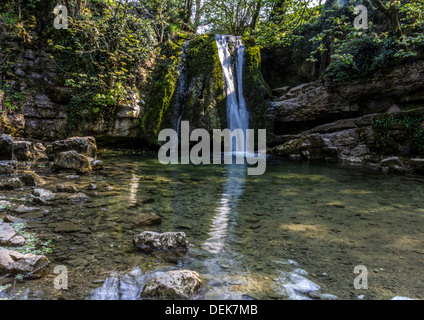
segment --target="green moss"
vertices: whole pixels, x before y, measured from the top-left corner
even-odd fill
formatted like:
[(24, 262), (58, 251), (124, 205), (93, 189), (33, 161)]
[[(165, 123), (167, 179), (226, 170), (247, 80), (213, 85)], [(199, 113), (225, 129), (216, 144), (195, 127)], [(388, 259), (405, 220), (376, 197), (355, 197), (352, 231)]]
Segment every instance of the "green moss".
[(261, 70), (261, 57), (260, 48), (257, 46), (248, 46), (249, 42), (247, 42), (245, 53), (245, 62), (243, 80), (244, 92), (248, 108), (253, 116), (251, 124), (255, 129), (261, 128), (265, 128), (265, 114), (267, 106), (267, 100), (272, 96), (270, 88), (263, 78)]

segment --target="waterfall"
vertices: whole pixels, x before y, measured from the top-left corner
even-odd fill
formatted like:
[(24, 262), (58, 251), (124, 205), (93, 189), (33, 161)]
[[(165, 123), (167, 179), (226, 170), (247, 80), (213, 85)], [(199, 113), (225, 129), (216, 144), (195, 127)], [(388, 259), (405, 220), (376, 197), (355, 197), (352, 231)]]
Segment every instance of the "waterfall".
[(182, 52), (180, 62), (178, 68), (178, 79), (176, 91), (175, 96), (175, 104), (172, 117), (173, 128), (179, 135), (180, 131), (180, 126), (185, 104), (187, 88), (188, 87), (187, 82), (187, 76), (188, 78), (186, 64), (187, 50), (189, 42), (185, 41), (182, 47)]
[[(243, 72), (245, 48), (240, 37), (216, 34), (216, 41), (220, 60), (222, 67), (226, 87), (227, 101), (227, 117), (228, 127), (232, 132), (237, 129), (241, 129), (243, 136), (241, 134), (237, 134), (237, 146), (234, 142), (235, 137), (233, 139), (233, 151), (246, 151), (246, 135), (249, 123), (249, 114), (246, 108), (246, 104), (243, 93)], [(236, 77), (234, 77), (232, 67), (232, 60), (228, 42), (234, 42), (235, 67), (236, 71)]]

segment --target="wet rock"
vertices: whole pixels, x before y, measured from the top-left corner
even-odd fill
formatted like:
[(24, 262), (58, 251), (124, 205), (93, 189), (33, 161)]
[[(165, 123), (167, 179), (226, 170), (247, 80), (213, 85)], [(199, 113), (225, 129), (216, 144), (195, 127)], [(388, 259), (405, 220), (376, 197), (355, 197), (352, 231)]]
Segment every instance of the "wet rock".
[(96, 184), (91, 183), (87, 188), (89, 190), (96, 190), (97, 188)]
[(77, 193), (68, 197), (67, 198), (68, 201), (74, 202), (78, 202), (87, 201), (91, 199), (86, 195), (83, 193)]
[(12, 211), (14, 211), (14, 212), (22, 214), (31, 212), (40, 210), (39, 208), (35, 207), (26, 207), (25, 205), (21, 205)]
[(70, 185), (60, 184), (61, 185), (57, 185), (56, 188), (57, 192), (72, 193), (77, 193), (77, 189), (74, 185)]
[(27, 254), (23, 254), (13, 251), (8, 250), (0, 247), (0, 274), (26, 274), (27, 277), (32, 278), (39, 278), (45, 274), (46, 267), (50, 262), (47, 257), (41, 255)]
[(50, 201), (54, 199), (55, 197), (54, 193), (52, 191), (44, 189), (34, 189), (33, 194), (36, 198), (33, 199), (37, 202), (45, 203), (43, 202), (47, 201)]
[(141, 294), (141, 298), (146, 299), (173, 300), (192, 300), (197, 298), (203, 287), (203, 283), (198, 273), (188, 270), (175, 270), (166, 272), (157, 275), (147, 282)]
[(100, 170), (104, 169), (104, 166), (102, 161), (100, 160), (94, 160), (94, 159), (90, 161), (90, 164), (92, 168), (92, 170)]
[(138, 235), (134, 236), (133, 242), (136, 247), (137, 248), (145, 252), (160, 251), (187, 252), (189, 248), (189, 244), (186, 238), (185, 233), (181, 232), (170, 232), (160, 233), (149, 231), (145, 231)]
[(384, 159), (380, 162), (380, 165), (383, 171), (394, 172), (402, 173), (405, 172), (405, 168), (401, 160), (396, 156), (397, 157), (392, 157)]
[(7, 246), (21, 246), (25, 244), (25, 238), (17, 234), (16, 232), (10, 225), (2, 223), (1, 225), (0, 223), (0, 245)]
[(34, 157), (34, 148), (32, 142), (26, 141), (14, 141), (13, 146), (13, 152), (14, 158), (18, 161), (29, 161), (33, 159)]
[(96, 158), (97, 154), (97, 149), (96, 142), (94, 137), (73, 137), (65, 140), (61, 140), (53, 142), (47, 149), (46, 151), (50, 159), (54, 159), (53, 158), (60, 153), (68, 151), (75, 151), (80, 154), (84, 155), (88, 157)]
[(27, 186), (37, 186), (35, 187), (41, 186), (45, 184), (45, 182), (39, 175), (34, 172), (30, 171), (24, 171), (23, 175), (21, 178), (22, 182)]
[(0, 183), (0, 189), (3, 190), (14, 190), (21, 189), (24, 187), (22, 181), (18, 178), (12, 178), (10, 179), (9, 179), (4, 182)]
[(400, 296), (396, 296), (391, 299), (392, 300), (415, 300), (407, 297)]
[(14, 174), (14, 173), (16, 169), (16, 163), (15, 165), (11, 164), (11, 161), (0, 161), (0, 175), (10, 175)]
[(13, 158), (13, 140), (11, 136), (6, 134), (2, 134), (0, 137), (0, 160), (12, 160)]
[(134, 217), (134, 224), (140, 227), (145, 226), (157, 225), (161, 223), (161, 217), (153, 213), (143, 213)]
[(296, 273), (290, 273), (282, 272), (280, 276), (277, 279), (277, 283), (280, 285), (277, 289), (282, 295), (287, 296), (291, 300), (308, 300), (312, 299), (307, 295), (314, 292), (316, 292), (321, 289), (320, 286), (303, 276)]
[(422, 174), (424, 174), (424, 159), (416, 158), (412, 158), (414, 159), (410, 159), (409, 163), (414, 172)]
[(75, 150), (70, 151), (60, 152), (54, 162), (54, 170), (74, 170), (81, 174), (90, 173), (92, 170), (92, 168), (87, 157), (85, 155), (77, 153)]
[(9, 223), (19, 223), (25, 221), (22, 219), (14, 216), (8, 215), (3, 218), (3, 220), (4, 222)]

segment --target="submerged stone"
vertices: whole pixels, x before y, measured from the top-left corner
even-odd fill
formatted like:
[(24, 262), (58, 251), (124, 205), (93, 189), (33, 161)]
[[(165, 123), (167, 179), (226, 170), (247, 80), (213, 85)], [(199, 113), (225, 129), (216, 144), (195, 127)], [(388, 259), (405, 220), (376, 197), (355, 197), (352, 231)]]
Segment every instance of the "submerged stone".
[(45, 184), (45, 182), (40, 176), (35, 173), (31, 171), (25, 171), (21, 179), (26, 186), (41, 186)]
[(137, 226), (141, 227), (142, 226), (146, 226), (157, 225), (161, 223), (161, 217), (153, 213), (141, 213), (143, 214), (136, 215), (134, 218), (134, 222)]
[(159, 233), (150, 231), (146, 231), (134, 236), (133, 242), (136, 247), (137, 248), (143, 251), (150, 252), (159, 250), (164, 251), (183, 252), (187, 252), (189, 248), (189, 244), (187, 240), (184, 232), (171, 232)]

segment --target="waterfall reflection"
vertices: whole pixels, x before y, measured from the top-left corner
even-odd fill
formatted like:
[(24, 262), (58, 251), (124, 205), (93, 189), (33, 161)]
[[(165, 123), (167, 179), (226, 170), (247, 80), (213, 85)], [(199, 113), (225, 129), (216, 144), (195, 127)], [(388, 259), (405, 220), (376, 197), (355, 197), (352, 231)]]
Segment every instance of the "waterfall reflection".
[(231, 236), (231, 223), (234, 221), (238, 214), (238, 207), (240, 198), (244, 191), (245, 180), (247, 167), (244, 165), (237, 165), (233, 164), (226, 167), (226, 180), (220, 200), (219, 205), (215, 210), (216, 213), (213, 219), (209, 234), (210, 237), (207, 239), (203, 246), (204, 249), (211, 253), (219, 253), (224, 251), (225, 247)]

